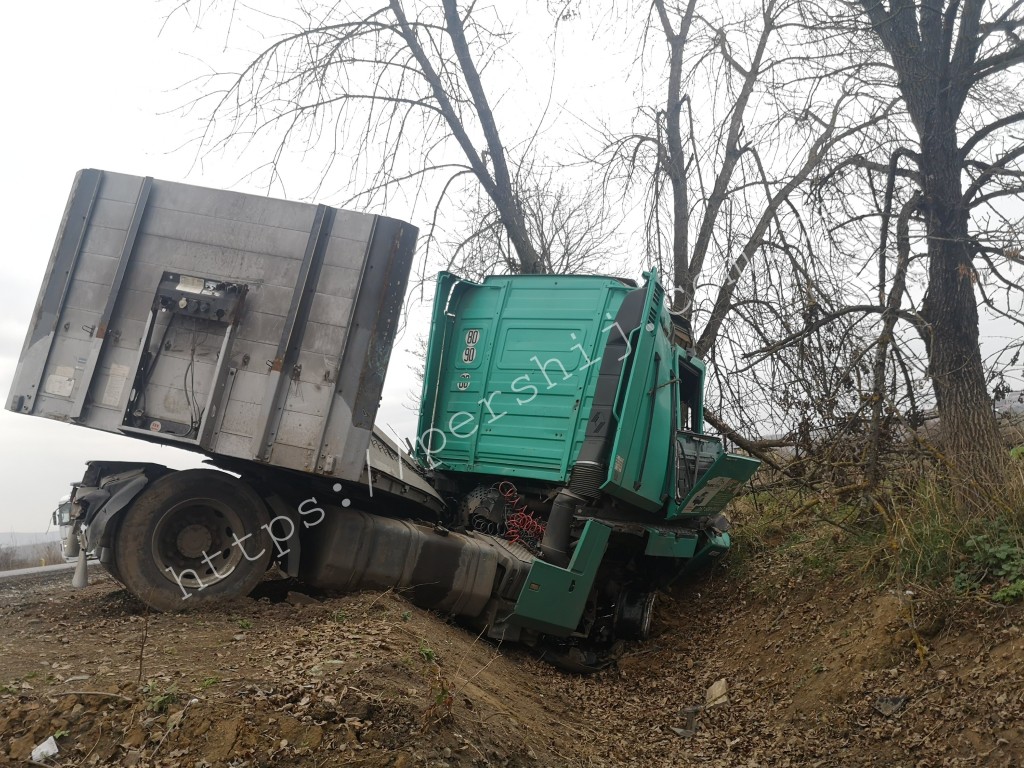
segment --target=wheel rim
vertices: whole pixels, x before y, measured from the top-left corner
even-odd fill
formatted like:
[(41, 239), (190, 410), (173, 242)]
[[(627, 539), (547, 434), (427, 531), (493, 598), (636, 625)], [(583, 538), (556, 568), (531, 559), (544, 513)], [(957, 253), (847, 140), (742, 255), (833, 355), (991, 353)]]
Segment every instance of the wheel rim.
[(640, 622), (639, 633), (640, 639), (646, 639), (649, 637), (653, 616), (653, 611), (656, 593), (650, 592), (643, 601), (642, 617)]
[(196, 590), (208, 587), (224, 578), (228, 578), (244, 557), (243, 548), (246, 544), (245, 528), (241, 516), (228, 505), (214, 499), (190, 499), (168, 508), (161, 516), (154, 529), (151, 544), (153, 561), (163, 576), (169, 581), (186, 589)]
[(653, 609), (656, 593), (652, 592), (623, 592), (620, 596), (616, 614), (616, 629), (624, 636), (636, 639), (645, 639), (649, 636), (653, 614)]

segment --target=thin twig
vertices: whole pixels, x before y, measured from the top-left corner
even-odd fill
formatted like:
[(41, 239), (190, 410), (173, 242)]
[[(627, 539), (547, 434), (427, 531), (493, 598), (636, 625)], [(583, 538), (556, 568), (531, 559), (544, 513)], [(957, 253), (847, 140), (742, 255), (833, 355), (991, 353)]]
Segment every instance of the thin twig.
[(144, 616), (144, 621), (139, 656), (139, 668), (137, 681), (137, 685), (141, 686), (143, 677), (144, 652), (148, 636), (149, 608), (147, 604)]
[(98, 691), (67, 691), (65, 692), (61, 692), (60, 696), (75, 695), (94, 696), (118, 698), (128, 702), (134, 702), (133, 698), (117, 693)]

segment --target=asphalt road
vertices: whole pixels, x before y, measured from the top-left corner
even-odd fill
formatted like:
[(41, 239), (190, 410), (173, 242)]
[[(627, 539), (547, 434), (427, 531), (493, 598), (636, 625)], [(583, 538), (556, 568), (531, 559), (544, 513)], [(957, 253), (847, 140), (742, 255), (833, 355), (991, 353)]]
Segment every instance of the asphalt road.
[[(7, 579), (13, 579), (48, 574), (53, 574), (63, 572), (72, 572), (76, 564), (72, 562), (53, 565), (27, 568), (3, 571), (0, 571), (0, 580)], [(101, 567), (97, 562), (90, 562), (89, 565), (90, 572)]]

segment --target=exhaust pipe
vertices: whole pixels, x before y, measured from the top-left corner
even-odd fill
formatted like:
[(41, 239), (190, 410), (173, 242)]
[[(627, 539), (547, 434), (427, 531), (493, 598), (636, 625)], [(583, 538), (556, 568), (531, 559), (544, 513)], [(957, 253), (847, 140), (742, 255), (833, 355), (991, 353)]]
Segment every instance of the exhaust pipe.
[(554, 499), (547, 523), (541, 547), (544, 560), (564, 569), (570, 561), (569, 548), (570, 527), (577, 504), (586, 500), (563, 487)]

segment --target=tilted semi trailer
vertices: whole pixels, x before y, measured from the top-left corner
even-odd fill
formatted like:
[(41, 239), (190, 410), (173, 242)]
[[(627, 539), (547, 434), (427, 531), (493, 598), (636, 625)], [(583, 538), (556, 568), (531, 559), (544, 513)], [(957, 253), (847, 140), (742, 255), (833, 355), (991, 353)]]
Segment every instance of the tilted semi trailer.
[(399, 589), (418, 605), (462, 618), (494, 639), (525, 642), (569, 668), (594, 668), (617, 639), (647, 636), (655, 593), (681, 574), (729, 550), (723, 509), (759, 465), (755, 459), (725, 452), (721, 440), (703, 433), (704, 364), (693, 355), (689, 328), (668, 311), (664, 289), (652, 271), (641, 285), (611, 276), (494, 275), (477, 284), (445, 272), (437, 276), (416, 439), (401, 447), (374, 426), (413, 258), (417, 229), (392, 218), (88, 169), (75, 179), (9, 395), (7, 409), (200, 452), (211, 468), (176, 471), (155, 463), (92, 461), (72, 492), (71, 522), (83, 552), (95, 552), (111, 574), (154, 610), (174, 610), (249, 593), (274, 563), (312, 586), (330, 590)]

